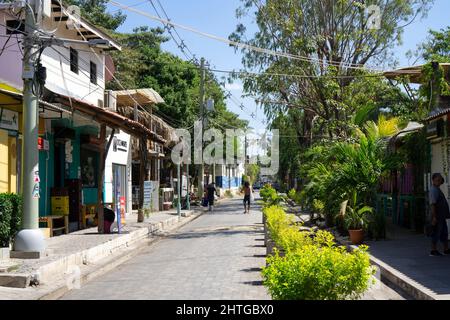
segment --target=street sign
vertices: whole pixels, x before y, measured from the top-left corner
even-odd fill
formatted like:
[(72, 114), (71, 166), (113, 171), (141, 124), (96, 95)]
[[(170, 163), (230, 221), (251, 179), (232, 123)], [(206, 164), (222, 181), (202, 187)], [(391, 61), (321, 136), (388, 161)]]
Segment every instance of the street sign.
[(18, 112), (11, 111), (11, 110), (1, 108), (0, 113), (0, 117), (1, 115), (0, 124), (0, 128), (8, 130), (11, 130), (18, 131), (18, 123), (19, 119)]

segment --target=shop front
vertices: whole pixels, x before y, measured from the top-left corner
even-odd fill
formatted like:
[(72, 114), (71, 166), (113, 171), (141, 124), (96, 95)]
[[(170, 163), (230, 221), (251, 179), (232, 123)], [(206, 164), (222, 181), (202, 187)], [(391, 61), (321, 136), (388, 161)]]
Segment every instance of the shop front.
[(19, 192), (20, 184), (20, 172), (21, 136), (20, 127), (21, 129), (21, 101), (9, 95), (0, 92), (0, 193), (7, 192), (15, 193)]
[(104, 203), (116, 212), (119, 210), (121, 214), (122, 218), (131, 213), (131, 193), (131, 170), (130, 135), (121, 131), (113, 136), (111, 146), (106, 157), (105, 172), (105, 182)]

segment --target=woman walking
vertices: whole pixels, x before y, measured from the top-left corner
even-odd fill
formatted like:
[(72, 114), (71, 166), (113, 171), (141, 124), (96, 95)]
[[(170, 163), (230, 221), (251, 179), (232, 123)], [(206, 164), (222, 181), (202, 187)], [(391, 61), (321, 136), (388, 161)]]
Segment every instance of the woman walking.
[(244, 185), (244, 210), (245, 208), (244, 214), (249, 213), (250, 213), (251, 196), (252, 192), (249, 182), (245, 182)]

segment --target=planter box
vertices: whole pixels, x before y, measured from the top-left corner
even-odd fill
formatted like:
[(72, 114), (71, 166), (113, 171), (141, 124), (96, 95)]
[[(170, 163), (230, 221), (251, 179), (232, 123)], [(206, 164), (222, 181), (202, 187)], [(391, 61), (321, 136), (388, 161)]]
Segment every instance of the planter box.
[(5, 260), (10, 259), (10, 249), (11, 248), (7, 247), (2, 248), (4, 247), (0, 248), (0, 260)]

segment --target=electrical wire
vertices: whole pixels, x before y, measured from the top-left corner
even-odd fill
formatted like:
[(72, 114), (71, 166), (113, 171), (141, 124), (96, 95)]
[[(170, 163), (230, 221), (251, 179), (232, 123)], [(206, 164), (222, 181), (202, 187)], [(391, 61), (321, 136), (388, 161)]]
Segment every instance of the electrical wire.
[[(165, 27), (174, 41), (177, 46), (187, 58), (189, 60), (191, 60), (196, 68), (200, 68), (198, 60), (186, 44), (176, 29), (176, 28), (168, 24), (164, 24)], [(254, 113), (249, 113), (244, 110), (244, 105), (240, 102), (233, 101), (237, 106), (241, 108), (241, 110), (245, 112), (255, 120), (258, 120)], [(228, 90), (224, 84), (220, 83), (227, 95), (230, 99), (232, 98), (236, 99), (230, 90)], [(170, 21), (168, 14), (159, 0), (157, 0), (158, 4), (167, 20)], [(148, 0), (152, 6), (159, 18), (162, 18), (155, 6), (152, 0)], [(170, 30), (172, 27), (179, 40), (178, 42), (174, 36)], [(209, 68), (205, 71), (212, 71), (214, 70)], [(265, 126), (265, 121), (260, 122)], [(191, 54), (192, 58), (187, 55)], [(188, 53), (184, 51), (187, 49)], [(180, 46), (179, 41), (181, 44)]]
[(371, 70), (378, 71), (378, 70), (366, 68), (360, 64), (356, 64), (334, 61), (329, 60), (327, 61), (317, 58), (307, 57), (283, 52), (279, 52), (274, 50), (262, 48), (256, 46), (234, 41), (214, 35), (195, 29), (191, 27), (172, 22), (162, 18), (154, 16), (144, 11), (132, 8), (115, 1), (110, 1), (111, 4), (124, 10), (130, 11), (159, 22), (163, 24), (167, 24), (199, 35), (208, 38), (236, 47), (270, 55), (280, 57), (307, 62), (324, 63), (333, 66), (339, 66), (350, 69), (363, 70)]

